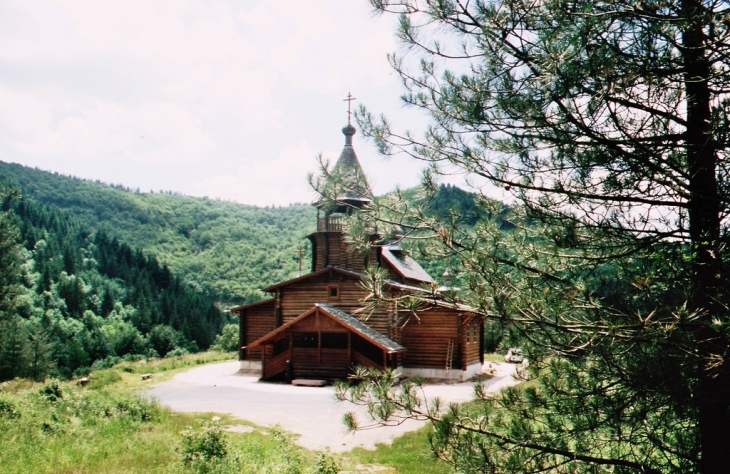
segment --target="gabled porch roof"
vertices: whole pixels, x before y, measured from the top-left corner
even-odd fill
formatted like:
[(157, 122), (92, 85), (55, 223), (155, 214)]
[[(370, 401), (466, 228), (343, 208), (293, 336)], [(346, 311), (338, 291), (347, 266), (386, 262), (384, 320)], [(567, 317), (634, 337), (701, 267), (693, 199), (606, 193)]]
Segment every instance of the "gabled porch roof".
[(248, 345), (247, 348), (255, 348), (275, 339), (280, 334), (300, 321), (316, 312), (327, 317), (381, 349), (390, 353), (404, 352), (406, 348), (368, 326), (356, 318), (341, 310), (331, 306), (323, 304), (316, 304), (313, 308)]

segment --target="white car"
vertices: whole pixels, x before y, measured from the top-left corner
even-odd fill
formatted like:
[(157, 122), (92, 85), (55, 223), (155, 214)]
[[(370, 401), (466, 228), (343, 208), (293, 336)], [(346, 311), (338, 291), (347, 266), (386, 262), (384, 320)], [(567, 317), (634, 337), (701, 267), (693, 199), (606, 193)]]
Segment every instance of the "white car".
[(507, 352), (504, 357), (505, 362), (514, 363), (520, 363), (523, 361), (524, 357), (520, 348), (509, 348)]

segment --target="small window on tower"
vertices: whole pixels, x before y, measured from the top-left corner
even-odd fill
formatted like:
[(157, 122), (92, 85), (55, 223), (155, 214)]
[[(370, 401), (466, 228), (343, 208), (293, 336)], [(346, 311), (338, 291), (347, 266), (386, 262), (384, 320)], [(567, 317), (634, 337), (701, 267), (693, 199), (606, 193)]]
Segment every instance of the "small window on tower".
[(328, 286), (328, 299), (332, 300), (334, 299), (338, 299), (339, 297), (339, 287), (334, 285), (332, 286)]

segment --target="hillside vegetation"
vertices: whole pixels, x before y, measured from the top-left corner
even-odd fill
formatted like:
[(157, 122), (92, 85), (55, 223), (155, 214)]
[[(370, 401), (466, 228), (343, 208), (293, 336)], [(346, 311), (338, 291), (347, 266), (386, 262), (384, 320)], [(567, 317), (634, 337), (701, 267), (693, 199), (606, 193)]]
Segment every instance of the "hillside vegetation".
[(203, 414), (173, 413), (151, 401), (134, 395), (129, 392), (141, 388), (140, 373), (150, 373), (164, 377), (165, 372), (234, 356), (230, 354), (209, 353), (150, 363), (124, 363), (112, 368), (94, 372), (87, 387), (51, 379), (43, 384), (19, 380), (0, 384), (0, 427), (6, 435), (0, 445), (0, 463), (3, 473), (51, 472), (58, 473), (96, 472), (111, 473), (266, 473), (305, 472), (331, 474), (337, 472), (337, 461), (329, 455), (307, 451), (294, 445), (290, 435), (277, 428), (250, 427), (250, 432), (228, 433), (221, 429), (227, 424), (238, 424), (242, 422)]
[(209, 348), (224, 323), (224, 317), (211, 298), (183, 281), (152, 256), (121, 242), (100, 230), (93, 233), (90, 228), (67, 213), (35, 202), (31, 198), (5, 200), (0, 216), (3, 229), (2, 262), (2, 287), (7, 290), (0, 313), (0, 381), (20, 377), (42, 380), (49, 374), (64, 378), (87, 373), (89, 369), (106, 366), (122, 358), (157, 357)]
[[(335, 474), (339, 472), (397, 472), (405, 474), (442, 474), (450, 472), (448, 465), (430, 455), (426, 438), (431, 429), (425, 428), (396, 439), (391, 445), (379, 445), (375, 451), (358, 449), (345, 454), (309, 451), (294, 444), (292, 436), (278, 427), (260, 427), (226, 415), (175, 413), (135, 394), (155, 383), (196, 365), (232, 359), (236, 353), (211, 352), (150, 361), (124, 362), (110, 368), (94, 371), (87, 386), (52, 379), (39, 384), (20, 379), (0, 384), (0, 430), (6, 434), (0, 444), (0, 465), (3, 473), (53, 472), (58, 473), (188, 473)], [(152, 379), (141, 381), (141, 374), (152, 374)], [(243, 430), (227, 431), (226, 427), (234, 425)]]
[(223, 201), (164, 193), (142, 193), (116, 186), (77, 179), (22, 166), (0, 162), (0, 175), (6, 183), (17, 186), (25, 196), (56, 209), (67, 211), (94, 231), (100, 230), (122, 242), (156, 257), (185, 281), (219, 299), (236, 303), (252, 301), (262, 297), (258, 289), (296, 276), (299, 268), (299, 248), (303, 246), (303, 264), (305, 273), (309, 266), (309, 251), (305, 236), (316, 228), (316, 210), (309, 205), (264, 208)]
[[(251, 302), (263, 297), (259, 289), (297, 276), (299, 269), (299, 249), (302, 248), (302, 268), (305, 273), (309, 271), (311, 255), (307, 235), (315, 230), (316, 210), (312, 205), (296, 204), (284, 207), (254, 207), (231, 202), (166, 193), (142, 193), (122, 187), (77, 179), (19, 165), (0, 162), (0, 174), (6, 183), (17, 186), (25, 196), (56, 209), (64, 210), (94, 230), (100, 230), (124, 243), (153, 255), (186, 282), (220, 300), (233, 303)], [(441, 186), (426, 207), (441, 220), (452, 217), (469, 227), (488, 215), (479, 212), (476, 195), (452, 186)], [(441, 259), (429, 259), (429, 255), (415, 255), (433, 277), (439, 277), (449, 263)], [(413, 190), (406, 190), (403, 197), (411, 201), (419, 200)]]

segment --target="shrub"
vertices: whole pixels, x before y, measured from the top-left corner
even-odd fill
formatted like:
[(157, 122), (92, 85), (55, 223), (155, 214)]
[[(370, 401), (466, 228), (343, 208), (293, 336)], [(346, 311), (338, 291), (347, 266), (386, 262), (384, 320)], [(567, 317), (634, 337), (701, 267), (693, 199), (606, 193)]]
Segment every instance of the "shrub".
[(9, 418), (16, 418), (20, 417), (20, 412), (13, 401), (4, 397), (0, 395), (0, 417)]
[(181, 357), (185, 355), (189, 354), (189, 352), (186, 348), (178, 347), (167, 353), (165, 357), (171, 358), (172, 357)]
[(97, 389), (111, 384), (121, 380), (121, 378), (118, 371), (112, 370), (106, 369), (108, 370), (102, 370), (94, 373), (88, 386), (88, 388), (93, 389)]
[(58, 400), (63, 399), (63, 392), (59, 384), (58, 385), (58, 381), (52, 380), (39, 390), (40, 395), (44, 396), (48, 400), (54, 402)]
[(222, 329), (220, 333), (216, 338), (213, 344), (212, 349), (230, 352), (238, 350), (239, 340), (239, 328), (238, 324), (227, 324)]
[(119, 363), (122, 359), (116, 356), (107, 356), (106, 358), (95, 360), (91, 367), (92, 370), (99, 370), (106, 369), (110, 368)]
[(203, 431), (199, 432), (189, 429), (182, 434), (182, 439), (178, 451), (180, 454), (182, 463), (187, 466), (196, 465), (212, 461), (221, 460), (228, 455), (227, 440), (220, 426), (216, 424), (209, 424), (203, 427)]
[(336, 459), (330, 455), (325, 453), (318, 453), (315, 463), (312, 469), (315, 474), (337, 474), (341, 469)]
[(120, 414), (128, 417), (135, 421), (140, 421), (144, 422), (153, 421), (157, 418), (158, 410), (157, 406), (154, 404), (141, 399), (130, 398), (119, 401), (116, 404), (116, 411)]

